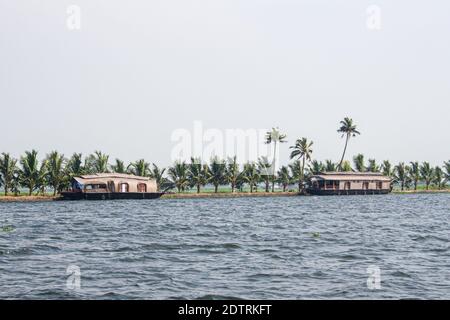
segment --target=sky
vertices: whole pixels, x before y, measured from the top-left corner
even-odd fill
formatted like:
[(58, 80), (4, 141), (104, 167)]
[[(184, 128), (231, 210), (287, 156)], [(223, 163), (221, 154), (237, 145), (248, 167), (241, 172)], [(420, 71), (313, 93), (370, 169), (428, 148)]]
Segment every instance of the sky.
[(214, 129), (223, 132), (227, 129), (260, 130), (279, 127), (289, 141), (280, 147), (281, 163), (288, 161), (289, 148), (297, 138), (304, 137), (314, 141), (313, 158), (339, 160), (345, 142), (337, 132), (340, 119), (352, 117), (362, 134), (350, 140), (346, 159), (362, 152), (367, 158), (388, 159), (393, 162), (428, 161), (436, 165), (450, 159), (450, 40), (450, 1), (312, 0), (71, 0), (0, 0), (0, 152), (8, 152), (17, 157), (34, 147), (42, 156), (55, 149), (69, 156), (74, 152), (90, 153), (98, 149), (115, 158), (131, 161), (142, 158), (166, 166), (172, 162), (173, 134), (183, 129), (192, 131), (197, 120), (204, 129)]

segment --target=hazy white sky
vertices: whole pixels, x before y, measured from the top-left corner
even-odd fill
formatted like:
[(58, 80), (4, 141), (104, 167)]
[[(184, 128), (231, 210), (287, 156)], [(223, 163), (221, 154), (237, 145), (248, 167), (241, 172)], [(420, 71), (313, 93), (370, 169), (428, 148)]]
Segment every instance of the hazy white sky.
[[(75, 151), (86, 154), (98, 149), (127, 161), (143, 158), (166, 166), (171, 160), (171, 133), (178, 128), (192, 129), (194, 120), (202, 121), (204, 128), (269, 128), (278, 125), (288, 136), (289, 143), (305, 135), (314, 141), (315, 158), (339, 160), (344, 142), (336, 132), (340, 120), (347, 115), (353, 118), (363, 134), (350, 142), (347, 159), (359, 152), (379, 160), (388, 159), (392, 161), (429, 160), (435, 165), (450, 159), (450, 40), (450, 1), (374, 0), (160, 0), (124, 1), (110, 0), (62, 1), (0, 0), (0, 152), (9, 152), (17, 156), (27, 149), (36, 148), (42, 155), (54, 149), (69, 155)], [(81, 30), (70, 30), (67, 26), (67, 7), (72, 4), (81, 7)], [(366, 26), (368, 5), (377, 5), (381, 10), (381, 30), (375, 31)], [(288, 143), (281, 148), (282, 161), (288, 160)]]

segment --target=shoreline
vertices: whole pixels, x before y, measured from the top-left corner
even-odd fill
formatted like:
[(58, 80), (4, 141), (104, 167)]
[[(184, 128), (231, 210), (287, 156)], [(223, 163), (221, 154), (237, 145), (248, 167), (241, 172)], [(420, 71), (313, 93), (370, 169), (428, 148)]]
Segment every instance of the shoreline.
[[(238, 192), (234, 193), (228, 192), (221, 192), (217, 193), (209, 192), (204, 192), (200, 193), (167, 193), (161, 196), (160, 199), (193, 199), (216, 198), (231, 198), (254, 197), (279, 197), (304, 196), (296, 192), (259, 192), (255, 193), (245, 192)], [(56, 201), (61, 200), (60, 196), (47, 195), (45, 196), (40, 195), (24, 196), (17, 196), (7, 195), (9, 196), (0, 195), (0, 202), (37, 202)], [(446, 189), (442, 190), (402, 190), (404, 191), (396, 190), (392, 191), (391, 194), (420, 194), (443, 193), (450, 193), (450, 189)]]

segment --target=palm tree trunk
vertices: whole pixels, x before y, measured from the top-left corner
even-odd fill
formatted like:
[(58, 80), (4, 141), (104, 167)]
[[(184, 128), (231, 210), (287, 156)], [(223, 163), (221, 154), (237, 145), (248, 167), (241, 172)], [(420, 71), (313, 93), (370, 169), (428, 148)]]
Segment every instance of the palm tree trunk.
[(302, 161), (301, 176), (301, 183), (302, 189), (303, 191), (304, 177), (304, 173), (305, 161), (305, 157), (304, 155)]
[(272, 186), (271, 191), (274, 192), (274, 188), (275, 180), (273, 175), (272, 180)]
[(337, 169), (338, 169), (339, 172), (341, 170), (341, 166), (345, 155), (348, 143), (350, 137), (349, 134), (347, 134), (346, 139), (344, 150), (340, 161)]
[(218, 191), (218, 185), (215, 185), (215, 193), (219, 192)]
[(200, 193), (200, 184), (197, 184), (197, 193)]

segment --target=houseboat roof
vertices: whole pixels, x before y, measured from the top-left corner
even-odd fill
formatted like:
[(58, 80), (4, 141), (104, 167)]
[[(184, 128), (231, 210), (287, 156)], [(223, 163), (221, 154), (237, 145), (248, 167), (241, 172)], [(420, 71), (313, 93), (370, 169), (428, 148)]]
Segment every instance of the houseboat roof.
[(124, 180), (131, 180), (148, 181), (151, 179), (147, 177), (138, 176), (130, 174), (112, 173), (96, 173), (98, 174), (85, 175), (81, 175), (73, 178), (80, 182), (86, 182), (104, 180), (113, 180), (117, 179)]
[(346, 180), (351, 181), (355, 180), (386, 181), (391, 181), (391, 177), (385, 176), (381, 173), (365, 172), (322, 172), (311, 177), (312, 178), (327, 180)]

